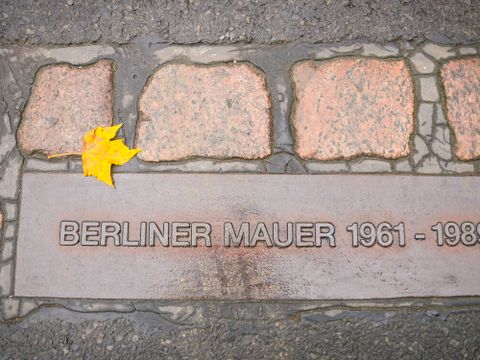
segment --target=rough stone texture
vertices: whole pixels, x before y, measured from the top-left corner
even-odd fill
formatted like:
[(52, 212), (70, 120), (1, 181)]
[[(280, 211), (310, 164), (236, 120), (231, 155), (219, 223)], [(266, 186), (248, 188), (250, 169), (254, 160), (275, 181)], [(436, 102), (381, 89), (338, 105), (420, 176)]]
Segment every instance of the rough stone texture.
[(444, 65), (441, 70), (441, 76), (443, 80), (443, 85), (445, 90), (447, 114), (448, 121), (454, 132), (456, 142), (455, 153), (458, 158), (464, 160), (470, 160), (480, 157), (480, 58), (459, 59), (453, 60)]
[(27, 315), (37, 308), (38, 306), (35, 300), (26, 298), (27, 299), (22, 299), (21, 302), (19, 314), (20, 317), (23, 317)]
[(144, 89), (139, 102), (140, 117), (137, 126), (136, 146), (142, 149), (138, 156), (143, 161), (167, 161), (198, 157), (259, 159), (268, 156), (271, 152), (270, 140), (271, 104), (264, 74), (252, 65), (245, 63), (204, 66), (187, 64), (170, 63), (160, 67), (150, 79)]
[(2, 237), (3, 236), (1, 236), (3, 228), (3, 213), (0, 209), (0, 241)]
[(87, 45), (79, 47), (70, 46), (66, 47), (47, 47), (37, 48), (36, 50), (38, 54), (44, 57), (55, 60), (57, 62), (63, 62), (75, 65), (80, 65), (90, 63), (99, 58), (107, 58), (115, 54), (115, 50), (113, 47), (106, 45)]
[(17, 134), (19, 147), (24, 154), (31, 154), (37, 152), (47, 154), (82, 151), (82, 139), (85, 132), (99, 126), (106, 126), (111, 124), (113, 119), (113, 63), (108, 60), (102, 60), (92, 65), (84, 67), (74, 67), (68, 64), (52, 65), (40, 68), (36, 76), (27, 105), (23, 114), (21, 123)]
[(440, 158), (444, 160), (450, 160), (452, 157), (450, 139), (450, 130), (446, 127), (436, 127), (435, 137), (431, 144), (432, 152)]
[(8, 155), (4, 162), (0, 164), (0, 197), (11, 200), (16, 199), (19, 185), (19, 180), (21, 167), (23, 162), (23, 159), (19, 153), (15, 150)]
[(15, 298), (10, 298), (6, 299), (2, 299), (2, 309), (5, 319), (11, 319), (17, 317), (18, 315), (19, 308), (20, 304), (20, 300)]
[(68, 162), (64, 160), (51, 161), (47, 161), (34, 158), (29, 158), (26, 162), (25, 168), (26, 170), (39, 171), (66, 171), (67, 169)]
[(430, 44), (427, 44), (423, 47), (423, 51), (438, 60), (441, 60), (446, 59), (455, 55), (451, 48), (452, 47), (438, 45), (436, 44), (428, 43)]
[(2, 257), (2, 261), (4, 261), (8, 260), (12, 258), (14, 253), (14, 244), (12, 240), (7, 240), (3, 242)]
[[(16, 219), (16, 213), (17, 207), (15, 203), (6, 203), (4, 204), (5, 214), (5, 219), (8, 221), (12, 221)], [(1, 224), (1, 220), (0, 222)]]
[(270, 173), (306, 173), (306, 171), (302, 164), (296, 159), (293, 155), (285, 153), (279, 153), (274, 155), (265, 162), (266, 169)]
[(347, 172), (348, 170), (348, 165), (345, 163), (336, 162), (332, 163), (320, 163), (312, 162), (306, 164), (306, 167), (310, 173), (328, 173)]
[(353, 172), (366, 173), (389, 172), (391, 171), (391, 165), (389, 162), (376, 160), (362, 160), (364, 161), (356, 162), (351, 164), (351, 171)]
[(439, 174), (443, 171), (442, 170), (440, 166), (439, 161), (435, 156), (431, 155), (431, 156), (426, 157), (421, 164), (417, 167), (416, 171), (419, 173), (424, 174)]
[(407, 160), (405, 160), (400, 162), (395, 165), (395, 170), (399, 172), (411, 172), (412, 170), (412, 168), (410, 162)]
[(322, 49), (316, 52), (315, 51), (314, 58), (317, 59), (327, 59), (332, 57), (336, 54), (335, 53), (328, 49)]
[(8, 132), (7, 132), (0, 128), (0, 130), (2, 130), (2, 133), (0, 133), (0, 163), (2, 163), (9, 153), (15, 146), (15, 138), (13, 134)]
[(297, 153), (301, 158), (308, 159), (329, 160), (347, 158), (363, 155), (390, 158), (398, 158), (409, 154), (409, 139), (413, 129), (414, 96), (412, 80), (404, 60), (385, 60), (354, 58), (343, 58), (329, 61), (306, 61), (295, 64), (292, 71), (296, 99), (292, 117)]
[(72, 158), (68, 160), (68, 170), (72, 172), (82, 172), (83, 174), (83, 167), (82, 160), (80, 159)]
[(392, 56), (397, 56), (399, 52), (398, 48), (391, 46), (380, 46), (376, 44), (365, 44), (363, 47), (362, 55), (367, 56), (387, 57)]
[(435, 102), (439, 100), (439, 95), (435, 77), (428, 77), (426, 78), (421, 78), (420, 81), (420, 86), (421, 98), (425, 101), (431, 102)]
[(414, 138), (414, 151), (413, 158), (414, 164), (418, 164), (425, 156), (429, 154), (429, 150), (427, 145), (421, 136), (416, 135)]
[(202, 160), (194, 160), (180, 163), (139, 163), (139, 169), (143, 171), (163, 172), (168, 173), (183, 173), (181, 172), (192, 173), (260, 173), (265, 171), (265, 167), (261, 161), (224, 161)]
[(417, 115), (418, 119), (419, 127), (419, 133), (424, 136), (430, 140), (432, 134), (433, 112), (433, 108), (434, 110), (433, 104), (426, 103), (422, 103), (419, 107)]
[(3, 296), (9, 295), (11, 294), (12, 286), (12, 278), (11, 280), (13, 266), (13, 262), (11, 262), (4, 264), (0, 264), (0, 295)]
[[(480, 326), (480, 313), (477, 306), (453, 308), (445, 307), (414, 307), (410, 309), (400, 306), (374, 307), (358, 309), (340, 305), (323, 307), (318, 303), (261, 303), (195, 302), (193, 306), (174, 303), (176, 317), (164, 310), (168, 306), (159, 306), (154, 302), (148, 309), (125, 313), (110, 313), (90, 314), (53, 307), (42, 307), (23, 320), (3, 323), (0, 327), (0, 347), (4, 359), (233, 359), (320, 359), (324, 360), (345, 359), (365, 359), (374, 360), (397, 359), (407, 360), (430, 359), (477, 359), (480, 354), (480, 341), (478, 333)], [(14, 314), (18, 310), (15, 306), (8, 314)], [(20, 315), (24, 313), (22, 300)]]
[(472, 173), (475, 171), (474, 164), (470, 163), (460, 162), (447, 162), (445, 163), (441, 163), (442, 168), (448, 172), (453, 173)]
[(472, 55), (477, 53), (476, 49), (474, 48), (466, 47), (462, 47), (460, 48), (459, 49), (459, 53), (462, 55)]
[(444, 115), (444, 112), (441, 105), (437, 103), (435, 124), (440, 125), (447, 125), (447, 122)]
[(10, 238), (14, 236), (15, 234), (15, 223), (11, 222), (5, 225), (5, 229), (4, 234), (5, 238)]
[(429, 74), (433, 72), (435, 68), (435, 64), (423, 54), (422, 53), (418, 53), (411, 57), (411, 61), (415, 69), (418, 73), (425, 74)]
[(319, 42), (327, 43), (356, 40), (383, 43), (393, 41), (421, 41), (426, 38), (455, 42), (474, 41), (480, 39), (480, 25), (478, 19), (480, 4), (477, 0), (447, 1), (417, 0), (413, 1), (335, 0), (297, 0), (293, 1), (275, 0), (218, 1), (214, 0), (192, 1), (140, 1), (136, 0), (100, 1), (2, 0), (2, 17), (0, 23), (0, 44), (22, 43), (37, 44), (124, 43), (149, 39), (166, 43), (235, 43), (241, 41), (256, 43), (273, 43), (294, 41)]

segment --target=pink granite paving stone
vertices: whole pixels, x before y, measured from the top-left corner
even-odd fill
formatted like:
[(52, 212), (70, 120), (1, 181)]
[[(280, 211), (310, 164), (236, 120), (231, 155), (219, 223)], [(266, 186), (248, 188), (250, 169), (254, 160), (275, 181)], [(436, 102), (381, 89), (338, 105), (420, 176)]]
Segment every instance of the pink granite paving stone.
[(140, 119), (137, 125), (136, 146), (143, 150), (138, 156), (143, 161), (170, 161), (198, 157), (259, 159), (267, 156), (271, 153), (270, 136), (271, 117), (270, 112), (271, 105), (264, 74), (251, 64), (243, 63), (231, 63), (206, 66), (200, 65), (169, 63), (159, 68), (150, 79), (144, 89), (139, 102)]
[(113, 63), (108, 60), (101, 60), (89, 66), (74, 66), (67, 64), (50, 65), (40, 68), (36, 76), (28, 102), (22, 116), (22, 120), (17, 134), (20, 150), (25, 154), (40, 153), (47, 155), (69, 152), (80, 152), (82, 147), (82, 138), (87, 131), (99, 126), (107, 126), (112, 123), (113, 115), (113, 80)]
[(447, 119), (454, 132), (456, 142), (455, 153), (458, 158), (464, 160), (470, 160), (480, 158), (480, 58), (469, 58), (453, 60), (442, 66), (441, 75), (445, 91), (446, 99)]
[(414, 128), (414, 95), (412, 79), (404, 60), (384, 60), (357, 58), (342, 58), (328, 61), (306, 61), (295, 64), (292, 69), (295, 95), (295, 101), (292, 119), (294, 130), (296, 152), (301, 158), (308, 159), (328, 160), (350, 158), (358, 156), (375, 156), (392, 159), (409, 155), (409, 140)]

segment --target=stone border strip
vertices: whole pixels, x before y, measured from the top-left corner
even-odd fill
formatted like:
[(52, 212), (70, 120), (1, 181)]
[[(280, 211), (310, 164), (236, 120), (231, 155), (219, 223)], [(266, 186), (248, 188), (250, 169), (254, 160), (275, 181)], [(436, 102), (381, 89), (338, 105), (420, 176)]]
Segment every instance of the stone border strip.
[[(0, 292), (0, 318), (11, 319), (25, 316), (40, 306), (61, 306), (82, 311), (129, 311), (142, 309), (142, 302), (74, 300), (19, 298), (13, 296), (13, 283), (18, 210), (20, 206), (18, 200), (21, 189), (21, 173), (26, 172), (81, 172), (81, 161), (76, 158), (49, 161), (32, 155), (24, 159), (17, 149), (15, 135), (37, 71), (42, 66), (65, 62), (74, 65), (87, 65), (106, 58), (114, 61), (116, 65), (114, 84), (114, 123), (125, 122), (123, 133), (129, 146), (133, 146), (135, 129), (138, 115), (136, 102), (148, 78), (159, 65), (173, 61), (184, 61), (203, 64), (242, 61), (250, 62), (266, 73), (268, 91), (272, 99), (273, 137), (273, 154), (262, 160), (227, 160), (201, 159), (152, 164), (136, 160), (114, 170), (120, 172), (268, 173), (392, 173), (444, 175), (448, 174), (471, 175), (480, 173), (480, 161), (459, 161), (451, 151), (455, 140), (446, 120), (445, 99), (439, 75), (441, 65), (453, 59), (479, 55), (480, 44), (445, 46), (428, 42), (414, 48), (407, 43), (398, 45), (356, 44), (329, 46), (318, 44), (292, 44), (273, 46), (242, 45), (238, 46), (170, 46), (163, 44), (137, 44), (116, 47), (97, 45), (74, 47), (47, 47), (11, 46), (0, 48), (1, 91), (0, 110), (0, 210), (3, 214), (4, 224), (1, 235)], [(295, 156), (289, 119), (294, 99), (289, 69), (298, 60), (322, 60), (350, 56), (386, 59), (403, 57), (409, 64), (415, 82), (415, 131), (410, 141), (412, 151), (409, 156), (396, 160), (388, 160), (372, 157), (361, 157), (353, 160), (325, 161), (304, 161)], [(439, 300), (436, 306), (442, 306), (450, 300)], [(410, 306), (421, 300), (407, 301), (405, 306)], [(402, 306), (400, 300), (393, 302), (393, 306)], [(478, 299), (467, 300), (478, 305)]]

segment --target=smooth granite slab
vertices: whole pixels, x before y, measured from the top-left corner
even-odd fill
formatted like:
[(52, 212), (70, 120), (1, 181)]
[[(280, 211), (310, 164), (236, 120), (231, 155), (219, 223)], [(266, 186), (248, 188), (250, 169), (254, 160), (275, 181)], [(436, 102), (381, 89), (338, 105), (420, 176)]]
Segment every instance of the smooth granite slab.
[(426, 296), (451, 296), (480, 295), (480, 177), (454, 177), (375, 175), (238, 175), (174, 174), (115, 174), (117, 189), (113, 189), (98, 181), (78, 174), (25, 173), (23, 179), (15, 277), (15, 295), (40, 297), (152, 299), (358, 299)]

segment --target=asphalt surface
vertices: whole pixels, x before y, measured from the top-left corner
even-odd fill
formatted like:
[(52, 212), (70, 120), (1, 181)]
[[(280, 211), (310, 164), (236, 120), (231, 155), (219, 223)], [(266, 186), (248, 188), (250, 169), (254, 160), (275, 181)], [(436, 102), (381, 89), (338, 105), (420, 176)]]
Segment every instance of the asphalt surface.
[(24, 321), (6, 324), (0, 327), (0, 359), (69, 359), (73, 358), (96, 359), (367, 359), (480, 359), (480, 314), (479, 310), (451, 309), (438, 310), (416, 309), (375, 309), (358, 311), (350, 310), (295, 310), (295, 306), (281, 306), (269, 304), (220, 304), (199, 302), (177, 309), (173, 317), (164, 312), (136, 311), (127, 314), (113, 313), (87, 314), (56, 308), (47, 308), (37, 312)]
[(148, 1), (123, 0), (117, 1), (81, 0), (1, 0), (0, 5), (0, 44), (24, 43), (29, 44), (81, 44), (94, 42), (124, 44), (132, 41), (184, 43), (226, 43), (247, 42), (267, 44), (294, 41), (330, 43), (344, 41), (392, 42), (397, 41), (421, 41), (426, 38), (439, 42), (468, 42), (480, 39), (480, 1), (476, 0), (262, 0), (218, 0)]

